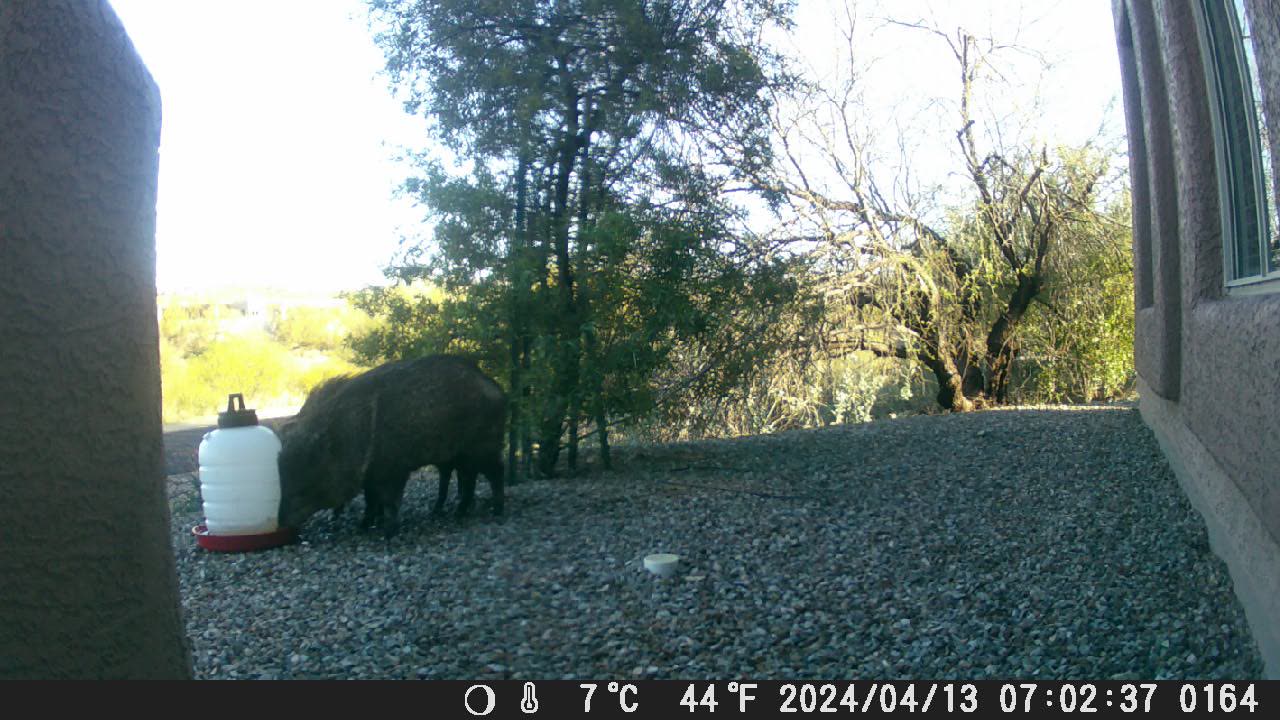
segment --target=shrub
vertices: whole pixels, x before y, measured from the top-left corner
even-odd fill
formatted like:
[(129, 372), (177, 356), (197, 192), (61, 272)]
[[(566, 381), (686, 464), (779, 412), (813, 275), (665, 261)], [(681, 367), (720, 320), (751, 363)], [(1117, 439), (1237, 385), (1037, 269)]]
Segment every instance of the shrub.
[(349, 331), (348, 326), (351, 314), (346, 308), (302, 307), (277, 308), (270, 326), (271, 335), (286, 347), (330, 351), (340, 348)]

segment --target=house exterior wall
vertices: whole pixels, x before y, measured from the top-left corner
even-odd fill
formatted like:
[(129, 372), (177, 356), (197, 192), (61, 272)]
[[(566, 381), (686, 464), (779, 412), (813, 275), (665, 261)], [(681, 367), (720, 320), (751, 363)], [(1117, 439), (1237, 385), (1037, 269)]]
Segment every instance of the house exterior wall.
[[(1142, 169), (1134, 172), (1135, 267), (1140, 301), (1146, 291), (1149, 307), (1138, 309), (1135, 348), (1143, 416), (1157, 435), (1193, 502), (1205, 517), (1217, 552), (1226, 559), (1272, 677), (1280, 676), (1280, 346), (1280, 291), (1247, 294), (1227, 291), (1212, 110), (1193, 0), (1115, 0), (1116, 31), (1121, 55), (1132, 165)], [(1252, 17), (1267, 19), (1253, 24), (1265, 111), (1272, 128), (1280, 128), (1280, 19), (1280, 0), (1245, 0)], [(1280, 133), (1271, 134), (1273, 160)], [(1150, 239), (1138, 238), (1149, 227)]]
[(170, 536), (161, 441), (161, 402), (155, 292), (155, 211), (160, 115), (159, 93), (106, 0), (3, 0), (0, 4), (0, 409), (0, 678), (190, 678), (191, 666), (181, 618)]

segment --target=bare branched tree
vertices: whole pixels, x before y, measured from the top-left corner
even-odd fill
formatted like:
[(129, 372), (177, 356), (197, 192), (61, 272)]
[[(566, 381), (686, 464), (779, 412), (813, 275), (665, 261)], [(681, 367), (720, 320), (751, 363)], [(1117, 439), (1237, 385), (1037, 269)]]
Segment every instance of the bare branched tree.
[[(857, 13), (850, 7), (846, 14), (850, 64), (833, 85), (812, 84), (779, 104), (773, 120), (780, 162), (755, 180), (784, 199), (790, 212), (786, 235), (795, 250), (810, 254), (828, 323), (824, 348), (834, 352), (861, 350), (920, 363), (937, 378), (939, 405), (958, 412), (1007, 401), (1013, 365), (1020, 354), (1019, 328), (1052, 281), (1051, 258), (1082, 223), (1096, 218), (1109, 171), (1108, 154), (1097, 149), (1054, 150), (1021, 138), (1010, 123), (997, 123), (984, 116), (983, 93), (1010, 91), (1004, 71), (1021, 55), (1039, 60), (1033, 51), (957, 28), (946, 32), (932, 22), (885, 20), (882, 26), (930, 36), (947, 49), (955, 82), (953, 102), (928, 105), (929, 112), (950, 112), (963, 194), (943, 204), (937, 188), (920, 182), (906, 161), (885, 181), (886, 161), (878, 156), (887, 128), (868, 123), (871, 113), (862, 94), (863, 75), (851, 64)], [(898, 153), (906, 157), (911, 139), (898, 127)]]

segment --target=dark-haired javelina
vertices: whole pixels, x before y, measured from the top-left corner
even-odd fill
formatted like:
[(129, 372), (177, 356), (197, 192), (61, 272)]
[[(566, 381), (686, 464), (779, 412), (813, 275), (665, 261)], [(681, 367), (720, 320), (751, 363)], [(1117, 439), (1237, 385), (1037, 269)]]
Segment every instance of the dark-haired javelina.
[(279, 520), (283, 526), (296, 527), (322, 508), (341, 509), (362, 490), (366, 501), (362, 529), (378, 523), (388, 538), (397, 532), (400, 503), (408, 476), (417, 469), (432, 464), (440, 470), (441, 482), (435, 510), (441, 510), (452, 471), (457, 469), (460, 494), (458, 516), (465, 515), (473, 505), (476, 476), (483, 473), (490, 482), (494, 514), (503, 512), (503, 435), (507, 401), (500, 387), (466, 358), (438, 355), (386, 364), (359, 375), (327, 381), (313, 391), (295, 419), (282, 432), (282, 448), (279, 458), (281, 493)]

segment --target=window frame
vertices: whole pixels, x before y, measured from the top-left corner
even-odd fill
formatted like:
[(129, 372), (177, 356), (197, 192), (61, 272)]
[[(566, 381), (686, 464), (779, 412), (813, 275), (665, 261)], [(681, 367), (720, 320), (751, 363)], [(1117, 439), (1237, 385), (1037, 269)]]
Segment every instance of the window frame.
[[(1233, 0), (1200, 0), (1194, 4), (1209, 100), (1215, 152), (1223, 250), (1224, 287), (1229, 295), (1250, 295), (1280, 291), (1280, 267), (1273, 267), (1271, 261), (1271, 222), (1268, 191), (1263, 160), (1257, 101), (1254, 96), (1252, 78), (1244, 43), (1249, 41), (1244, 35)], [(1252, 230), (1259, 272), (1242, 275), (1241, 238)]]

